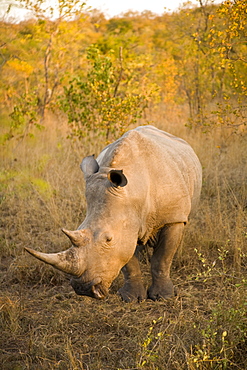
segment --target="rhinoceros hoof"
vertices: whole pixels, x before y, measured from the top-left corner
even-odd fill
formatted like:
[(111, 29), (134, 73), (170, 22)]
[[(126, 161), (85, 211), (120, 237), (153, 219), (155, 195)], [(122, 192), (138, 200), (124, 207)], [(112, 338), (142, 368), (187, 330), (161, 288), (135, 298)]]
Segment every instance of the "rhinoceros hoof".
[(174, 291), (173, 284), (171, 280), (166, 278), (167, 279), (163, 279), (152, 284), (151, 286), (148, 290), (148, 298), (152, 299), (154, 301), (164, 299), (168, 299), (174, 296)]
[(135, 281), (127, 281), (122, 288), (120, 288), (118, 292), (124, 302), (133, 302), (135, 301), (140, 302), (146, 299), (147, 298), (147, 294), (142, 282), (143, 281), (137, 280)]

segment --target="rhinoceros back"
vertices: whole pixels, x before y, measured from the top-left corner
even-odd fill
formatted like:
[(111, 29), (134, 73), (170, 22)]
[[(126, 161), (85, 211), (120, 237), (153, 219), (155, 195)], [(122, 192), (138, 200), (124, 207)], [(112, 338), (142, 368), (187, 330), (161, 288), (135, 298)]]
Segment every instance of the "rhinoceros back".
[(195, 153), (189, 144), (184, 140), (151, 126), (141, 126), (129, 131), (115, 142), (109, 145), (102, 151), (97, 159), (100, 166), (106, 168), (115, 168), (123, 171), (128, 180), (128, 184), (126, 191), (128, 197), (133, 199), (133, 203), (139, 203), (134, 206), (143, 208), (146, 215), (146, 223), (152, 223), (155, 218), (158, 227), (163, 224), (181, 222), (187, 222), (189, 216), (197, 204), (200, 196), (202, 176), (200, 163)]

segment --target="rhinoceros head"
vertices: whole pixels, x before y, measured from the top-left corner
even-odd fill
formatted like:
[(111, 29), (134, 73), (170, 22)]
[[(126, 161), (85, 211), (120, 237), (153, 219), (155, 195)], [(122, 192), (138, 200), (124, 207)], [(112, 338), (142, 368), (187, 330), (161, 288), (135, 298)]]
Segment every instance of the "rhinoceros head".
[(102, 299), (107, 295), (109, 287), (118, 274), (120, 270), (129, 260), (133, 256), (136, 246), (138, 232), (130, 210), (125, 211), (128, 204), (126, 197), (126, 185), (129, 183), (122, 170), (115, 170), (115, 169), (99, 171), (99, 166), (96, 160), (91, 156), (84, 159), (81, 166), (86, 182), (87, 215), (84, 221), (78, 229), (74, 231), (62, 230), (70, 240), (72, 244), (70, 248), (62, 252), (45, 254), (29, 248), (25, 248), (30, 254), (39, 259), (72, 276), (71, 280), (71, 284), (77, 294), (90, 296), (98, 299)]

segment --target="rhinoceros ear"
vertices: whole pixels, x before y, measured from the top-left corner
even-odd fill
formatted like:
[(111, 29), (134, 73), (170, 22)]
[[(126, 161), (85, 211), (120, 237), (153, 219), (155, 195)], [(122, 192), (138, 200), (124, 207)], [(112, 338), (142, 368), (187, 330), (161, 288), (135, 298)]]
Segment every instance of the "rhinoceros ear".
[(126, 176), (124, 175), (122, 170), (110, 170), (107, 176), (109, 181), (114, 185), (118, 187), (118, 186), (122, 187), (126, 186), (128, 182)]
[(83, 159), (80, 166), (82, 171), (83, 171), (85, 177), (87, 177), (99, 171), (99, 166), (97, 162), (94, 157), (94, 155), (90, 155), (92, 156), (88, 156)]

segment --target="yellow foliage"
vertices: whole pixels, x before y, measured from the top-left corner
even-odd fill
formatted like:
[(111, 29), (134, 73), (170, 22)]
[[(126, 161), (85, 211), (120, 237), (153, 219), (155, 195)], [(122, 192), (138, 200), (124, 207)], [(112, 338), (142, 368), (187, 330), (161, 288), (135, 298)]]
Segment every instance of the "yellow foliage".
[(24, 61), (20, 60), (16, 58), (10, 60), (6, 63), (7, 67), (13, 70), (19, 74), (20, 74), (27, 78), (33, 71), (33, 67), (31, 65)]
[(161, 83), (160, 81), (161, 87), (161, 89), (164, 93), (163, 101), (166, 102), (173, 102), (177, 92), (178, 87), (177, 82), (175, 77), (176, 77), (178, 73), (178, 69), (176, 65), (174, 60), (169, 58), (170, 59), (165, 59), (157, 65), (156, 72), (159, 77), (160, 75)]
[[(22, 172), (14, 170), (8, 171), (6, 170), (0, 171), (0, 184), (1, 182), (0, 191), (6, 191), (7, 187), (9, 191), (17, 192), (22, 195), (24, 200), (28, 195), (28, 189), (30, 189), (30, 185), (34, 192), (38, 195), (44, 199), (48, 199), (54, 194), (54, 190), (50, 183), (39, 176), (30, 176), (29, 169), (24, 169)], [(45, 154), (43, 157), (45, 158)]]
[(53, 190), (51, 186), (48, 182), (41, 178), (33, 178), (32, 177), (31, 182), (34, 188), (41, 196), (46, 198), (50, 198), (53, 193)]

